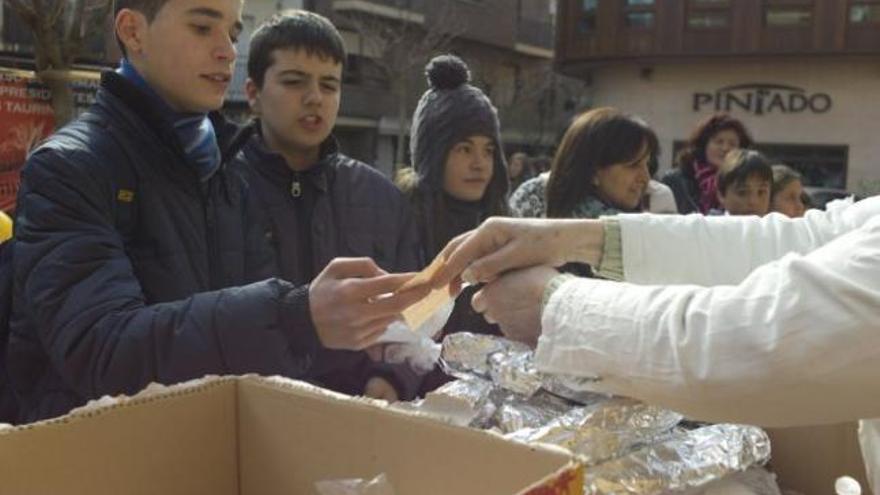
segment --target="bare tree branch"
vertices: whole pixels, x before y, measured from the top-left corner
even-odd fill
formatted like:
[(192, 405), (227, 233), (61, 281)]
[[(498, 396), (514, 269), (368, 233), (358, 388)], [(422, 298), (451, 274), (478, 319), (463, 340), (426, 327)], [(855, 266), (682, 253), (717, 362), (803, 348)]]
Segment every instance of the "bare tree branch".
[(85, 0), (67, 0), (72, 4), (68, 10), (68, 14), (65, 19), (62, 38), (66, 41), (71, 41), (82, 38), (84, 25)]
[[(46, 24), (50, 26), (56, 26), (59, 20), (65, 9), (66, 4), (65, 0), (54, 0), (54, 11), (49, 14), (46, 18)], [(42, 0), (34, 0), (35, 7), (38, 12), (43, 11)]]
[(434, 4), (430, 22), (417, 22), (410, 14), (411, 1), (397, 0), (390, 8), (397, 15), (383, 16), (357, 11), (348, 11), (341, 14), (347, 25), (361, 36), (361, 54), (367, 54), (371, 62), (391, 87), (397, 98), (397, 116), (398, 124), (395, 166), (403, 162), (404, 156), (403, 144), (407, 129), (407, 121), (411, 113), (410, 80), (415, 70), (425, 66), (430, 57), (449, 48), (455, 38), (463, 34), (466, 28), (460, 20), (452, 22), (455, 17), (453, 3)]
[(34, 59), (37, 77), (52, 90), (52, 105), (58, 125), (64, 125), (73, 115), (73, 94), (68, 82), (68, 74), (74, 63), (81, 54), (88, 40), (94, 35), (104, 29), (106, 17), (112, 8), (112, 0), (4, 0), (17, 14), (31, 31), (34, 39)]
[(30, 6), (22, 0), (5, 0), (12, 8), (25, 24), (32, 28), (36, 26), (39, 18), (36, 11), (33, 6)]

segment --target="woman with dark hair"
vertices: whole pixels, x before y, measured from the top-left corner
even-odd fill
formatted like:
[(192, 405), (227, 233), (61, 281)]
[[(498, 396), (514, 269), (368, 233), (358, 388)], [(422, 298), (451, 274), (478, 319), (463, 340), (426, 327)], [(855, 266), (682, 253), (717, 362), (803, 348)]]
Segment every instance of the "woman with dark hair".
[(685, 149), (680, 152), (676, 160), (676, 167), (660, 180), (672, 189), (678, 206), (679, 212), (683, 214), (697, 212), (705, 214), (711, 210), (721, 208), (718, 200), (716, 178), (718, 170), (730, 150), (737, 148), (748, 148), (752, 146), (753, 140), (742, 122), (728, 114), (720, 113), (711, 116), (700, 122), (694, 130)]
[(650, 178), (649, 166), (652, 158), (657, 154), (659, 147), (656, 135), (643, 120), (622, 113), (612, 108), (599, 108), (587, 112), (577, 117), (564, 135), (554, 159), (546, 191), (548, 218), (596, 218), (602, 215), (640, 211), (643, 197)]
[(524, 184), (511, 199), (511, 207), (521, 216), (541, 216), (561, 218), (593, 218), (625, 212), (641, 211), (645, 192), (650, 179), (650, 163), (659, 150), (657, 137), (647, 124), (639, 118), (624, 114), (615, 109), (606, 107), (588, 111), (575, 118), (563, 137), (553, 161), (551, 172)]

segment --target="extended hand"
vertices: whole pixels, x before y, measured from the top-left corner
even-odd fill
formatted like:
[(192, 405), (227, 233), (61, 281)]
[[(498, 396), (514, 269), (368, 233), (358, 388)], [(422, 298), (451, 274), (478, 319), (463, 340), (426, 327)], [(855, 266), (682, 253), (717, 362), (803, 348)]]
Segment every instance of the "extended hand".
[(331, 349), (362, 350), (374, 344), (389, 324), (399, 317), (401, 311), (424, 297), (431, 287), (423, 286), (400, 292), (394, 292), (415, 274), (388, 274), (382, 270), (369, 258), (336, 258), (315, 279), (309, 288), (310, 308), (313, 322), (321, 342), (326, 347)]
[(440, 255), (445, 257), (446, 263), (432, 279), (433, 287), (439, 288), (451, 283), (454, 291), (458, 286), (461, 279), (469, 283), (490, 282), (506, 271), (539, 265), (560, 266), (571, 261), (584, 262), (595, 266), (601, 256), (601, 247), (604, 240), (604, 231), (600, 220), (516, 219), (493, 217), (474, 230), (456, 237), (444, 249)]
[(543, 294), (548, 282), (559, 273), (550, 267), (540, 266), (510, 272), (489, 283), (472, 297), (472, 307), (479, 312), (491, 323), (497, 323), (508, 338), (535, 346), (541, 331), (541, 314)]

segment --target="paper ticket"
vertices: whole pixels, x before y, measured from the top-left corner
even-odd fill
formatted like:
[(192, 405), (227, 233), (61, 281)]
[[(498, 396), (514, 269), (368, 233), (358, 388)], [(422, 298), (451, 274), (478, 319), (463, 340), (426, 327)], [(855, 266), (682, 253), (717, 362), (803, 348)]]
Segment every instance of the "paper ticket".
[[(449, 290), (448, 285), (441, 288), (432, 290), (427, 296), (405, 309), (402, 313), (404, 319), (410, 329), (414, 330), (427, 320), (430, 316), (450, 300)], [(442, 256), (437, 256), (430, 265), (404, 284), (398, 291), (406, 290), (412, 288), (420, 286), (429, 282), (438, 271), (443, 267), (445, 260)]]

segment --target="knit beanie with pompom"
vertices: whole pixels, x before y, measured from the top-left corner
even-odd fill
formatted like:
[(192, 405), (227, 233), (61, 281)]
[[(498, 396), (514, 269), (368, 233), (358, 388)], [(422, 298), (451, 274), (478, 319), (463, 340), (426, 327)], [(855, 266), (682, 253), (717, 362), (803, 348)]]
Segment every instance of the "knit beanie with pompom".
[(442, 189), (444, 166), (448, 152), (457, 143), (473, 135), (481, 135), (491, 139), (495, 142), (494, 180), (504, 181), (504, 193), (507, 189), (506, 163), (501, 144), (499, 122), (496, 110), (487, 96), (479, 89), (470, 84), (470, 71), (464, 61), (453, 55), (440, 55), (431, 60), (426, 67), (426, 72), (429, 88), (420, 99), (412, 120), (410, 148), (412, 163), (422, 188), (437, 190)]

